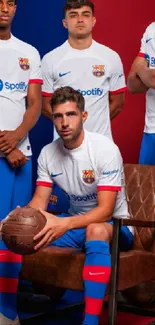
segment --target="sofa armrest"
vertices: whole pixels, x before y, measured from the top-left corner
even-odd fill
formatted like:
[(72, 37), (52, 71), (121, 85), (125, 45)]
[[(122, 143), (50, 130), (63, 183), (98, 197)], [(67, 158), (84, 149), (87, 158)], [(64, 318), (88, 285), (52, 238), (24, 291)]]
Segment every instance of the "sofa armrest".
[(121, 219), (121, 223), (122, 225), (131, 226), (138, 227), (151, 228), (155, 228), (155, 221), (148, 220), (144, 220), (128, 219)]

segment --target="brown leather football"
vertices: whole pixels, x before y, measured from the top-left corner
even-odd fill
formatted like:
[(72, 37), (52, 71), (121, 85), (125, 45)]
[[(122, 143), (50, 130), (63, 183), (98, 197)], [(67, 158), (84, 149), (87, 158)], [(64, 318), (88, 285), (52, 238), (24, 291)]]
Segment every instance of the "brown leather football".
[(41, 239), (37, 240), (39, 241), (34, 241), (33, 239), (36, 234), (43, 229), (46, 223), (46, 218), (37, 210), (28, 206), (22, 208), (18, 207), (14, 210), (10, 212), (8, 216), (6, 217), (2, 226), (2, 239), (6, 245), (8, 249), (15, 253), (23, 255), (27, 255), (30, 254), (35, 253), (34, 247)]

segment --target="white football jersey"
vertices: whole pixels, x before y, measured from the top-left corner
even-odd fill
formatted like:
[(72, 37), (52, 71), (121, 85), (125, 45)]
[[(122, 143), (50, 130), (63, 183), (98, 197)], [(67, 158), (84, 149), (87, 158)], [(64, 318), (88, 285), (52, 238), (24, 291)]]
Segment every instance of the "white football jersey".
[(70, 200), (70, 207), (69, 211), (72, 215), (83, 214), (97, 206), (97, 191), (104, 191), (108, 190), (113, 191), (117, 191), (117, 197), (113, 217), (117, 216), (118, 219), (119, 216), (128, 217), (128, 208), (125, 195), (124, 178), (122, 158), (118, 148), (111, 140), (106, 137), (96, 133), (85, 131), (85, 137), (81, 146), (73, 150), (68, 150), (64, 147), (63, 142), (60, 138), (44, 147), (42, 150), (38, 160), (38, 173), (37, 186), (46, 186), (51, 187), (53, 183), (57, 184), (68, 196)]
[(96, 132), (111, 138), (110, 113), (109, 110), (109, 93), (114, 94), (125, 91), (126, 87), (122, 63), (118, 54), (106, 46), (100, 44), (93, 40), (92, 44), (88, 49), (82, 50), (78, 50), (71, 47), (67, 40), (64, 44), (45, 55), (42, 61), (43, 86), (42, 88), (44, 96), (50, 96), (59, 87), (69, 86), (81, 92), (85, 99), (85, 108), (88, 112), (88, 118), (84, 125), (85, 129), (91, 132)]
[[(155, 69), (155, 22), (152, 22), (147, 28), (145, 32), (141, 41), (141, 46), (139, 54), (139, 56), (145, 57), (147, 59), (148, 63), (150, 69)], [(155, 90), (153, 89), (149, 89), (146, 93), (146, 108), (145, 121), (145, 125), (144, 132), (149, 133), (155, 133)]]
[[(35, 48), (28, 44), (18, 39), (11, 35), (11, 38), (8, 40), (0, 40), (0, 130), (14, 130), (22, 123), (24, 114), (26, 110), (26, 99), (28, 88), (29, 83), (42, 83), (41, 70), (41, 66), (40, 57), (38, 52)], [(27, 134), (20, 142), (17, 147), (27, 156), (31, 155), (31, 148)], [(0, 150), (0, 156), (3, 156), (3, 154)]]

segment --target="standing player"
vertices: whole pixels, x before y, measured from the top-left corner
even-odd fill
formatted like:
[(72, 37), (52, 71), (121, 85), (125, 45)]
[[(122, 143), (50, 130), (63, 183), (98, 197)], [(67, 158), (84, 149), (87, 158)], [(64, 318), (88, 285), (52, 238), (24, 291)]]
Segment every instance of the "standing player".
[[(109, 279), (111, 267), (111, 261), (109, 247), (111, 241), (113, 229), (113, 217), (128, 216), (128, 210), (125, 195), (122, 159), (117, 146), (109, 139), (105, 136), (89, 132), (83, 129), (83, 123), (86, 121), (87, 113), (84, 109), (84, 98), (81, 93), (69, 87), (65, 87), (56, 90), (51, 100), (53, 122), (60, 138), (43, 148), (39, 157), (38, 164), (38, 174), (37, 187), (33, 198), (29, 205), (35, 208), (40, 208), (46, 211), (51, 191), (51, 187), (55, 183), (67, 193), (70, 199), (70, 205), (69, 214), (59, 217), (45, 212), (41, 210), (47, 219), (46, 227), (33, 239), (35, 240), (40, 238), (40, 243), (36, 245), (36, 249), (50, 245), (65, 247), (73, 247), (85, 249), (86, 253), (86, 257), (83, 272), (83, 276), (85, 291), (85, 315), (82, 325), (98, 325), (104, 297)], [(131, 249), (133, 242), (132, 228), (125, 227), (121, 228), (121, 244), (124, 250)]]
[(141, 43), (141, 47), (139, 55), (133, 63), (128, 79), (128, 86), (129, 90), (133, 93), (138, 93), (142, 92), (146, 93), (146, 105), (145, 124), (143, 137), (142, 141), (140, 154), (139, 161), (140, 164), (144, 164), (155, 165), (155, 22), (152, 22), (147, 28), (143, 36)]
[[(28, 44), (23, 42), (16, 38), (11, 33), (11, 23), (16, 11), (16, 0), (0, 0), (0, 175), (1, 179), (0, 188), (0, 221), (14, 208), (18, 205), (22, 206), (29, 202), (31, 195), (31, 148), (27, 134), (36, 123), (40, 114), (41, 106), (41, 87), (40, 58), (37, 50)], [(16, 308), (16, 294), (18, 283), (18, 277), (21, 265), (21, 256), (8, 252), (0, 237), (0, 325), (8, 325), (19, 324)], [(26, 96), (27, 98), (27, 108), (26, 105)]]
[(45, 55), (42, 62), (42, 70), (44, 83), (43, 88), (43, 108), (42, 113), (47, 117), (52, 119), (52, 115), (50, 101), (53, 93), (58, 87), (70, 86), (79, 91), (85, 98), (86, 108), (89, 113), (85, 126), (86, 130), (99, 133), (111, 137), (111, 132), (110, 119), (114, 118), (121, 110), (124, 103), (124, 99), (125, 83), (122, 63), (118, 54), (109, 48), (96, 42), (92, 38), (92, 30), (96, 22), (96, 19), (94, 15), (94, 5), (92, 1), (86, 0), (68, 0), (64, 7), (64, 14), (63, 25), (68, 31), (68, 39), (64, 44)]

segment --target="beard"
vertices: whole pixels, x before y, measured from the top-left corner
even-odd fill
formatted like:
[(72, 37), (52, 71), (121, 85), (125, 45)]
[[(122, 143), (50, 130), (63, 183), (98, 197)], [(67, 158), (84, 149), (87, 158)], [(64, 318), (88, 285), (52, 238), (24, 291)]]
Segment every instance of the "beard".
[(83, 128), (83, 123), (84, 122), (80, 121), (76, 128), (76, 130), (72, 131), (72, 134), (68, 136), (64, 136), (59, 133), (59, 129), (58, 131), (56, 128), (57, 132), (63, 141), (63, 142), (67, 144), (68, 143), (75, 142), (79, 137)]
[(85, 31), (84, 33), (84, 31), (80, 33), (76, 32), (78, 33), (70, 33), (70, 36), (75, 39), (84, 39), (88, 37), (91, 33), (92, 32)]
[(9, 25), (9, 24), (6, 25), (0, 24), (0, 30), (3, 30), (8, 29)]

